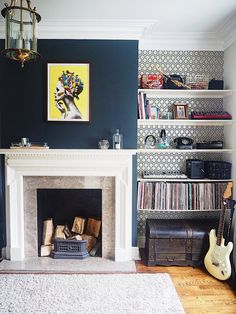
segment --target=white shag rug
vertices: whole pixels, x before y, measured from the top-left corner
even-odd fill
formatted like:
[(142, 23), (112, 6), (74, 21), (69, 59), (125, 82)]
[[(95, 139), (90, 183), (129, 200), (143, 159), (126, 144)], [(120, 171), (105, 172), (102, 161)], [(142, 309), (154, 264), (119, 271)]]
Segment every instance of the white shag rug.
[(155, 313), (165, 314), (174, 313), (179, 314), (184, 313), (184, 311), (170, 277), (166, 274), (159, 274), (0, 274), (0, 313), (22, 313), (26, 314), (30, 313), (45, 314), (50, 313), (57, 314), (61, 313), (86, 314), (125, 314), (150, 314)]

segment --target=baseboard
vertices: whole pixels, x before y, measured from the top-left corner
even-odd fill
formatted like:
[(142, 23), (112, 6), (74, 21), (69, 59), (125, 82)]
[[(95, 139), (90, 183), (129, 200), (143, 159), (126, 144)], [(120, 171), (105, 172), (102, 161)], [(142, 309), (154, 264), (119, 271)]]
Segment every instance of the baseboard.
[(139, 247), (132, 247), (132, 260), (140, 260), (141, 258), (140, 259)]

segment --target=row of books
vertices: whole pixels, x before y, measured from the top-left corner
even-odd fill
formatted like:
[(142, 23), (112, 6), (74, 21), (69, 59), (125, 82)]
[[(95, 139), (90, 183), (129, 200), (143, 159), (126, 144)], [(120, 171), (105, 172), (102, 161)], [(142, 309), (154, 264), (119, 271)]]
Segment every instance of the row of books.
[(223, 195), (227, 185), (228, 184), (224, 182), (206, 183), (179, 183), (157, 182), (138, 182), (138, 189), (137, 208), (140, 209), (167, 210), (215, 210), (223, 208)]
[(140, 92), (138, 94), (138, 118), (141, 119), (160, 119), (161, 115), (160, 110), (159, 108), (155, 106), (150, 103), (149, 99), (147, 99), (146, 93)]

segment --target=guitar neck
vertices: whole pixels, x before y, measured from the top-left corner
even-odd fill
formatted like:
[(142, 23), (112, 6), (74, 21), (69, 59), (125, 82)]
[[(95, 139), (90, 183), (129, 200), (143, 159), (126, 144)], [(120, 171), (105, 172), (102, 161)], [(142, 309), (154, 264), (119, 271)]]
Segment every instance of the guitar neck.
[(221, 243), (223, 236), (225, 221), (227, 205), (227, 201), (225, 200), (223, 201), (224, 205), (220, 215), (219, 226), (218, 224), (217, 239), (216, 243), (219, 247), (221, 244)]
[(222, 242), (224, 228), (225, 222), (226, 212), (228, 201), (232, 194), (232, 186), (233, 186), (232, 182), (229, 182), (227, 185), (227, 186), (223, 195), (223, 208), (221, 212), (220, 217), (218, 229), (217, 234), (217, 239), (216, 243), (219, 247), (221, 244), (221, 240)]

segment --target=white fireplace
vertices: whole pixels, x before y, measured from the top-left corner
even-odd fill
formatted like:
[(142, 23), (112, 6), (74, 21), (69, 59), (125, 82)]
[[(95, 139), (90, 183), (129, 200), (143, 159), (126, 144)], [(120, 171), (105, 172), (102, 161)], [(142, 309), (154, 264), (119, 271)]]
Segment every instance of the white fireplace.
[(138, 257), (137, 248), (132, 246), (132, 158), (135, 154), (135, 150), (76, 150), (70, 149), (66, 150), (52, 149), (48, 150), (16, 149), (8, 149), (4, 150), (0, 150), (0, 153), (5, 155), (6, 183), (6, 217), (7, 245), (5, 250), (6, 258), (15, 261), (22, 261), (35, 255), (37, 251), (36, 238), (37, 240), (36, 215), (37, 208), (34, 200), (36, 188), (46, 187), (53, 188), (63, 187), (88, 188), (101, 188), (103, 191), (103, 213), (104, 219), (103, 223), (104, 227), (104, 238), (109, 238), (110, 240), (104, 241), (104, 257), (112, 258), (116, 261), (128, 261)]

